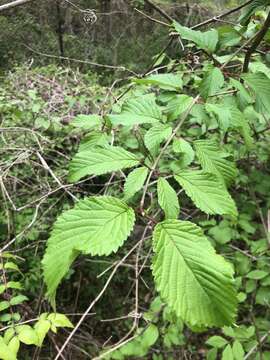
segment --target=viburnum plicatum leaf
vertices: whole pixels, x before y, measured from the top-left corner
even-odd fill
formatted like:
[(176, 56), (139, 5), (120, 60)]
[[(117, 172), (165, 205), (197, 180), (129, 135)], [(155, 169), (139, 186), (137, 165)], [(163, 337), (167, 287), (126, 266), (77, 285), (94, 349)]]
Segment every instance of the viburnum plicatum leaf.
[(218, 30), (212, 29), (210, 30), (205, 32), (197, 31), (191, 29), (187, 27), (182, 26), (174, 20), (173, 25), (176, 31), (180, 34), (183, 39), (188, 40), (193, 42), (200, 48), (212, 53), (215, 51), (218, 41), (219, 35), (217, 31)]
[(215, 142), (210, 140), (198, 140), (194, 142), (197, 155), (200, 163), (203, 169), (207, 172), (214, 173), (221, 177), (224, 182), (229, 185), (233, 182), (237, 175), (237, 170), (234, 163), (224, 158), (224, 154), (219, 148)]
[(54, 225), (51, 235), (48, 241), (45, 255), (43, 261), (44, 276), (47, 287), (47, 295), (53, 302), (55, 295), (56, 289), (62, 279), (66, 274), (75, 258), (81, 253), (94, 255), (107, 255), (117, 251), (127, 238), (133, 228), (135, 219), (134, 211), (122, 201), (116, 198), (107, 196), (101, 196), (99, 197), (89, 197), (78, 202), (73, 209), (66, 211), (59, 217)]
[(236, 205), (228, 192), (224, 184), (217, 175), (209, 173), (199, 170), (186, 170), (174, 176), (176, 180), (183, 188), (186, 193), (192, 200), (197, 207), (204, 212), (208, 214), (230, 215), (236, 218), (237, 212)]
[(134, 167), (140, 163), (138, 159), (135, 155), (120, 147), (113, 146), (109, 146), (105, 148), (98, 147), (94, 147), (90, 150), (78, 152), (75, 156), (70, 163), (69, 178), (70, 182), (75, 182), (87, 175), (97, 175), (106, 174), (106, 173), (120, 170), (126, 168)]
[(177, 219), (179, 214), (180, 206), (179, 208), (179, 203), (177, 195), (175, 191), (170, 185), (167, 180), (163, 178), (159, 178), (158, 181), (157, 185), (158, 195), (158, 202), (163, 211), (164, 211), (166, 219)]
[(148, 174), (148, 169), (145, 167), (141, 167), (136, 169), (135, 169), (130, 173), (126, 179), (126, 181), (124, 187), (124, 199), (126, 200), (131, 198), (137, 192), (143, 187), (145, 181)]
[(193, 98), (187, 95), (183, 94), (179, 95), (175, 95), (168, 103), (165, 109), (164, 110), (168, 117), (168, 121), (172, 121), (176, 119), (182, 114), (186, 112), (190, 107), (193, 101), (194, 101)]
[(246, 74), (242, 76), (242, 77), (252, 90), (253, 93), (255, 97), (255, 107), (258, 112), (267, 114), (267, 116), (270, 112), (270, 79), (263, 73), (259, 72), (259, 73), (250, 74)]
[(224, 103), (214, 104), (210, 103), (206, 103), (205, 106), (206, 111), (211, 114), (214, 114), (216, 117), (220, 127), (223, 131), (227, 131), (230, 124), (231, 115), (230, 108), (225, 105)]
[(153, 259), (152, 269), (157, 289), (160, 293), (163, 299), (176, 313), (180, 317), (187, 323), (192, 326), (222, 327), (233, 323), (236, 313), (237, 300), (233, 277), (233, 270), (231, 265), (225, 261), (225, 259), (218, 255), (199, 227), (192, 223), (187, 221), (171, 220), (166, 220), (155, 227), (153, 238), (153, 247), (155, 255)]
[(205, 73), (201, 83), (200, 86), (200, 92), (203, 98), (205, 99), (216, 94), (222, 87), (224, 83), (224, 78), (223, 74), (220, 69), (215, 67), (215, 68), (210, 69)]
[(180, 159), (178, 160), (179, 166), (180, 164), (183, 169), (189, 165), (193, 162), (195, 155), (194, 151), (192, 147), (189, 142), (188, 143), (185, 139), (181, 138), (180, 139), (174, 138), (173, 143), (173, 151), (177, 153), (180, 153)]
[(165, 73), (161, 74), (157, 74), (151, 75), (145, 78), (135, 80), (136, 83), (154, 85), (158, 86), (163, 89), (168, 90), (177, 90), (182, 89), (183, 85), (182, 75), (180, 74), (176, 74)]
[(160, 107), (156, 104), (154, 94), (143, 95), (138, 97), (127, 99), (122, 108), (120, 114), (111, 114), (107, 116), (113, 125), (119, 125), (132, 126), (138, 124), (150, 123), (154, 123), (159, 122), (162, 118), (162, 113)]
[(158, 152), (160, 144), (164, 141), (168, 139), (172, 132), (172, 129), (170, 125), (166, 124), (157, 124), (150, 128), (146, 133), (144, 137), (144, 139), (145, 145), (150, 152), (154, 154)]

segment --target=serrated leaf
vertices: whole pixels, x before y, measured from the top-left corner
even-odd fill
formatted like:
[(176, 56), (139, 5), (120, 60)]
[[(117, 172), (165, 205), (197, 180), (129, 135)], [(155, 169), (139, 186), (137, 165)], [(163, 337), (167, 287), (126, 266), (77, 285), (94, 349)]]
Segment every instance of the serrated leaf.
[(200, 85), (200, 93), (203, 98), (206, 99), (211, 96), (215, 95), (222, 87), (224, 84), (224, 77), (220, 69), (215, 67), (206, 71)]
[(248, 74), (242, 75), (242, 77), (252, 90), (253, 93), (255, 97), (255, 109), (260, 113), (264, 113), (268, 115), (270, 112), (270, 80), (265, 74), (261, 73), (256, 73), (252, 74)]
[(145, 181), (148, 174), (148, 169), (145, 167), (142, 167), (135, 169), (130, 173), (129, 174), (126, 180), (124, 187), (124, 199), (127, 200), (134, 196), (143, 186)]
[(72, 263), (79, 253), (95, 255), (108, 255), (113, 252), (117, 251), (127, 238), (133, 228), (135, 219), (134, 211), (130, 208), (122, 201), (112, 197), (103, 196), (99, 197), (90, 197), (82, 200), (77, 203), (74, 208), (63, 213), (58, 219), (54, 225), (53, 230), (47, 244), (46, 252), (43, 261), (44, 275), (48, 290), (47, 294), (52, 301), (55, 295), (56, 289), (60, 282), (67, 272)]
[(85, 137), (84, 137), (82, 141), (80, 142), (79, 151), (79, 152), (84, 151), (88, 151), (92, 149), (94, 147), (103, 147), (109, 146), (108, 141), (108, 137), (105, 133), (101, 132), (90, 132), (92, 133)]
[(152, 266), (154, 278), (158, 289), (162, 297), (168, 304), (184, 321), (192, 326), (221, 326), (232, 323), (235, 317), (237, 300), (234, 285), (232, 267), (220, 256), (216, 254), (214, 249), (204, 235), (199, 227), (192, 223), (186, 221), (172, 220), (167, 220), (157, 225), (154, 231), (153, 240), (153, 246), (155, 255)]
[(172, 98), (168, 103), (165, 109), (164, 110), (167, 115), (169, 120), (173, 120), (177, 119), (180, 115), (186, 112), (190, 107), (193, 101), (193, 98), (187, 95), (181, 94), (183, 95), (177, 95)]
[(224, 154), (219, 148), (216, 143), (210, 140), (198, 140), (194, 142), (197, 155), (200, 163), (203, 169), (207, 172), (213, 173), (219, 176), (225, 184), (230, 185), (235, 179), (237, 175), (237, 170), (234, 163), (224, 158)]
[(187, 167), (189, 165), (193, 162), (195, 155), (194, 151), (191, 145), (184, 139), (177, 139), (175, 138), (173, 142), (173, 151), (181, 154), (181, 158), (179, 161), (179, 165), (183, 168)]
[(191, 29), (187, 27), (182, 26), (174, 20), (173, 25), (175, 29), (181, 36), (181, 38), (194, 42), (198, 47), (212, 53), (215, 51), (219, 36), (217, 31), (214, 29), (205, 32), (197, 31)]
[(220, 180), (218, 176), (198, 170), (184, 170), (179, 174), (174, 176), (178, 183), (182, 186), (186, 193), (192, 200), (197, 207), (204, 212), (208, 214), (230, 215), (236, 218), (237, 214), (237, 210), (234, 202), (224, 185)]
[(71, 182), (75, 182), (88, 175), (100, 175), (119, 170), (136, 166), (140, 163), (138, 159), (135, 155), (128, 151), (120, 147), (111, 146), (106, 148), (92, 148), (91, 150), (87, 151), (78, 152), (72, 160), (70, 164), (69, 179)]
[(139, 97), (131, 98), (126, 101), (122, 107), (122, 110), (120, 114), (111, 114), (107, 116), (108, 118), (114, 126), (119, 125), (131, 126), (139, 124), (152, 123), (159, 122), (162, 118), (162, 114), (160, 109), (158, 105), (156, 104), (154, 96), (150, 94), (151, 95), (144, 95)]
[(145, 78), (140, 79), (136, 79), (135, 82), (140, 84), (153, 85), (159, 86), (161, 88), (167, 90), (173, 90), (173, 91), (177, 90), (182, 89), (183, 85), (182, 75), (178, 74), (173, 74), (167, 73), (165, 74), (157, 74), (151, 75)]
[(144, 141), (147, 148), (152, 154), (156, 154), (158, 152), (160, 144), (164, 141), (168, 139), (172, 132), (172, 129), (170, 125), (166, 124), (157, 124), (149, 129), (146, 133), (144, 137)]
[(218, 104), (206, 103), (205, 108), (208, 113), (213, 114), (215, 115), (218, 121), (220, 127), (223, 131), (227, 131), (230, 124), (231, 116), (231, 114), (230, 109), (225, 106), (225, 104)]
[(80, 114), (82, 115), (78, 115), (71, 121), (71, 125), (75, 127), (80, 128), (84, 130), (98, 129), (102, 123), (102, 119), (101, 116), (93, 114), (89, 115), (88, 115)]
[(251, 130), (249, 124), (244, 115), (238, 108), (232, 106), (231, 111), (231, 127), (238, 130), (241, 135), (243, 138), (248, 149), (251, 149), (253, 146), (253, 139), (251, 135)]
[(167, 219), (177, 219), (179, 214), (180, 209), (177, 195), (175, 191), (170, 185), (167, 180), (163, 178), (159, 178), (158, 181), (157, 185), (158, 197), (158, 202), (163, 211), (164, 211), (166, 220)]

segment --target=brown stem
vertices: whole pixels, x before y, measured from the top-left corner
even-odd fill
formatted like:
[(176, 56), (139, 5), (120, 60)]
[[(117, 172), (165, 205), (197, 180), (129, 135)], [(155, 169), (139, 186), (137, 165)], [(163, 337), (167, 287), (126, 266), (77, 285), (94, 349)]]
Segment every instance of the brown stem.
[(172, 22), (175, 20), (170, 16), (162, 9), (151, 1), (149, 0), (145, 0), (146, 3), (154, 9), (162, 16), (170, 22)]
[(270, 26), (270, 11), (261, 29), (258, 33), (253, 42), (246, 53), (246, 54), (243, 67), (243, 73), (249, 72), (248, 71), (249, 65), (251, 58), (252, 54), (256, 51), (257, 47), (259, 46), (267, 32)]

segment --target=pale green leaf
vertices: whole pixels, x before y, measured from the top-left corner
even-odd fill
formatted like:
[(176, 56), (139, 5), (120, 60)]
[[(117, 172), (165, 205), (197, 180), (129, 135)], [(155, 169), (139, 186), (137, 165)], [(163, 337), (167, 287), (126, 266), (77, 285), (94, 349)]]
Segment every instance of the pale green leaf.
[(242, 77), (248, 85), (251, 88), (255, 98), (255, 109), (260, 113), (264, 113), (268, 115), (269, 115), (270, 111), (270, 80), (265, 74), (261, 73), (256, 73), (252, 74), (250, 73), (242, 76)]
[(92, 114), (91, 115), (87, 115), (81, 114), (82, 115), (78, 115), (71, 121), (71, 125), (75, 127), (80, 128), (84, 130), (98, 129), (101, 125), (102, 124), (102, 120), (101, 116)]
[(153, 246), (155, 255), (152, 266), (154, 278), (158, 289), (162, 297), (167, 303), (184, 321), (192, 326), (208, 326), (206, 327), (220, 326), (233, 323), (235, 317), (237, 300), (236, 293), (234, 286), (232, 267), (220, 256), (216, 254), (214, 249), (204, 235), (199, 227), (192, 223), (186, 221), (172, 220), (167, 220), (157, 225), (154, 231), (153, 240)]
[(173, 25), (176, 31), (180, 34), (181, 38), (194, 42), (197, 46), (198, 47), (208, 52), (213, 53), (215, 50), (218, 42), (219, 36), (217, 30), (213, 29), (210, 30), (205, 32), (197, 31), (191, 29), (187, 27), (182, 26), (174, 20)]
[(206, 99), (211, 96), (215, 95), (222, 87), (224, 83), (224, 77), (220, 69), (215, 67), (206, 71), (200, 85), (200, 92), (203, 98)]
[(237, 214), (237, 210), (234, 202), (224, 185), (218, 176), (198, 170), (186, 170), (174, 176), (175, 178), (183, 188), (188, 196), (189, 196), (197, 207), (204, 212), (208, 214), (231, 215), (236, 218)]
[(101, 132), (91, 132), (90, 134), (83, 138), (84, 139), (80, 142), (79, 151), (80, 152), (84, 151), (88, 151), (90, 150), (94, 147), (103, 147), (109, 146), (108, 141), (108, 137), (105, 133)]
[(39, 341), (38, 336), (36, 332), (31, 326), (27, 325), (21, 325), (16, 327), (16, 331), (18, 335), (19, 340), (23, 343), (27, 345), (38, 345)]
[(227, 340), (220, 336), (213, 336), (209, 338), (206, 342), (206, 344), (216, 348), (223, 348), (228, 342)]
[(12, 338), (8, 344), (8, 348), (12, 354), (17, 355), (18, 352), (20, 347), (20, 341), (18, 337), (16, 336)]
[(224, 158), (224, 154), (219, 148), (215, 142), (210, 140), (197, 140), (194, 144), (198, 158), (203, 169), (207, 172), (213, 173), (218, 175), (227, 185), (230, 185), (235, 179), (237, 175), (237, 170), (234, 163)]
[(183, 85), (182, 75), (178, 74), (173, 74), (167, 73), (165, 74), (157, 74), (151, 75), (145, 78), (135, 80), (136, 83), (144, 84), (149, 85), (147, 84), (159, 86), (161, 88), (167, 90), (178, 90), (182, 89)]
[(69, 179), (71, 182), (75, 182), (88, 175), (99, 175), (104, 174), (115, 171), (136, 166), (140, 163), (138, 159), (135, 155), (128, 151), (120, 147), (112, 146), (105, 148), (99, 148), (97, 147), (87, 151), (78, 152), (72, 160), (70, 164)]
[(133, 228), (135, 219), (134, 211), (130, 208), (122, 201), (117, 198), (102, 196), (100, 197), (90, 197), (82, 200), (77, 203), (74, 208), (63, 213), (58, 219), (54, 225), (51, 235), (48, 241), (46, 252), (43, 261), (44, 275), (48, 290), (48, 296), (53, 301), (57, 286), (68, 271), (73, 261), (81, 253), (94, 255), (108, 255), (113, 252), (117, 251), (127, 238)]
[(37, 323), (34, 325), (34, 329), (38, 337), (38, 342), (37, 346), (41, 347), (45, 337), (50, 329), (51, 325), (50, 321), (45, 319), (39, 319)]
[(167, 180), (163, 178), (159, 178), (158, 181), (157, 185), (158, 197), (158, 202), (165, 214), (165, 218), (168, 219), (177, 219), (179, 214), (180, 206), (179, 208), (179, 203), (177, 195), (175, 191), (170, 185)]
[(4, 340), (0, 335), (0, 359), (5, 360), (17, 360), (16, 353), (11, 351), (11, 350), (4, 341)]
[(244, 358), (245, 353), (242, 345), (238, 340), (235, 340), (232, 347), (232, 350), (234, 357), (235, 360), (243, 360)]
[(147, 148), (152, 154), (156, 154), (158, 152), (160, 144), (164, 141), (168, 139), (172, 132), (172, 129), (170, 125), (166, 124), (157, 124), (149, 129), (146, 133), (144, 137), (144, 141)]
[(243, 138), (248, 149), (251, 149), (253, 146), (253, 139), (251, 135), (251, 130), (248, 122), (244, 115), (238, 108), (232, 106), (231, 111), (231, 127), (238, 130), (241, 135)]
[(63, 314), (57, 313), (53, 313), (48, 316), (48, 320), (56, 327), (66, 327), (71, 328), (75, 327), (73, 325), (68, 318)]
[(119, 125), (131, 126), (139, 124), (150, 123), (154, 123), (159, 122), (162, 118), (162, 114), (160, 109), (158, 105), (156, 104), (154, 96), (150, 94), (151, 95), (145, 95), (135, 98), (131, 98), (126, 101), (122, 107), (122, 110), (120, 114), (111, 114), (107, 116), (108, 118), (114, 126)]
[(145, 167), (142, 167), (135, 169), (130, 173), (129, 174), (126, 180), (124, 187), (124, 199), (127, 200), (134, 196), (138, 191), (142, 188), (148, 174), (148, 169)]
[(10, 299), (10, 305), (14, 306), (20, 304), (25, 301), (29, 299), (25, 296), (23, 295), (19, 295), (17, 296), (16, 296)]
[(259, 280), (265, 278), (269, 273), (265, 271), (261, 270), (254, 270), (250, 272), (245, 276), (250, 279)]
[(230, 344), (228, 344), (225, 348), (222, 353), (222, 358), (220, 359), (225, 360), (234, 360), (234, 358), (232, 348)]

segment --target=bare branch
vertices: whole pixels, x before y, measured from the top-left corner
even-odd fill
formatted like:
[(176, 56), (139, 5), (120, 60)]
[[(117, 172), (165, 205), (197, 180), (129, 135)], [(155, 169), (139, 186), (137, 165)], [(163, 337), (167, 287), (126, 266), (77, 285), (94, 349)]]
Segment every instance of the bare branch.
[(31, 1), (34, 1), (32, 0), (16, 0), (0, 6), (0, 11), (2, 11), (15, 7), (26, 4), (27, 3)]

